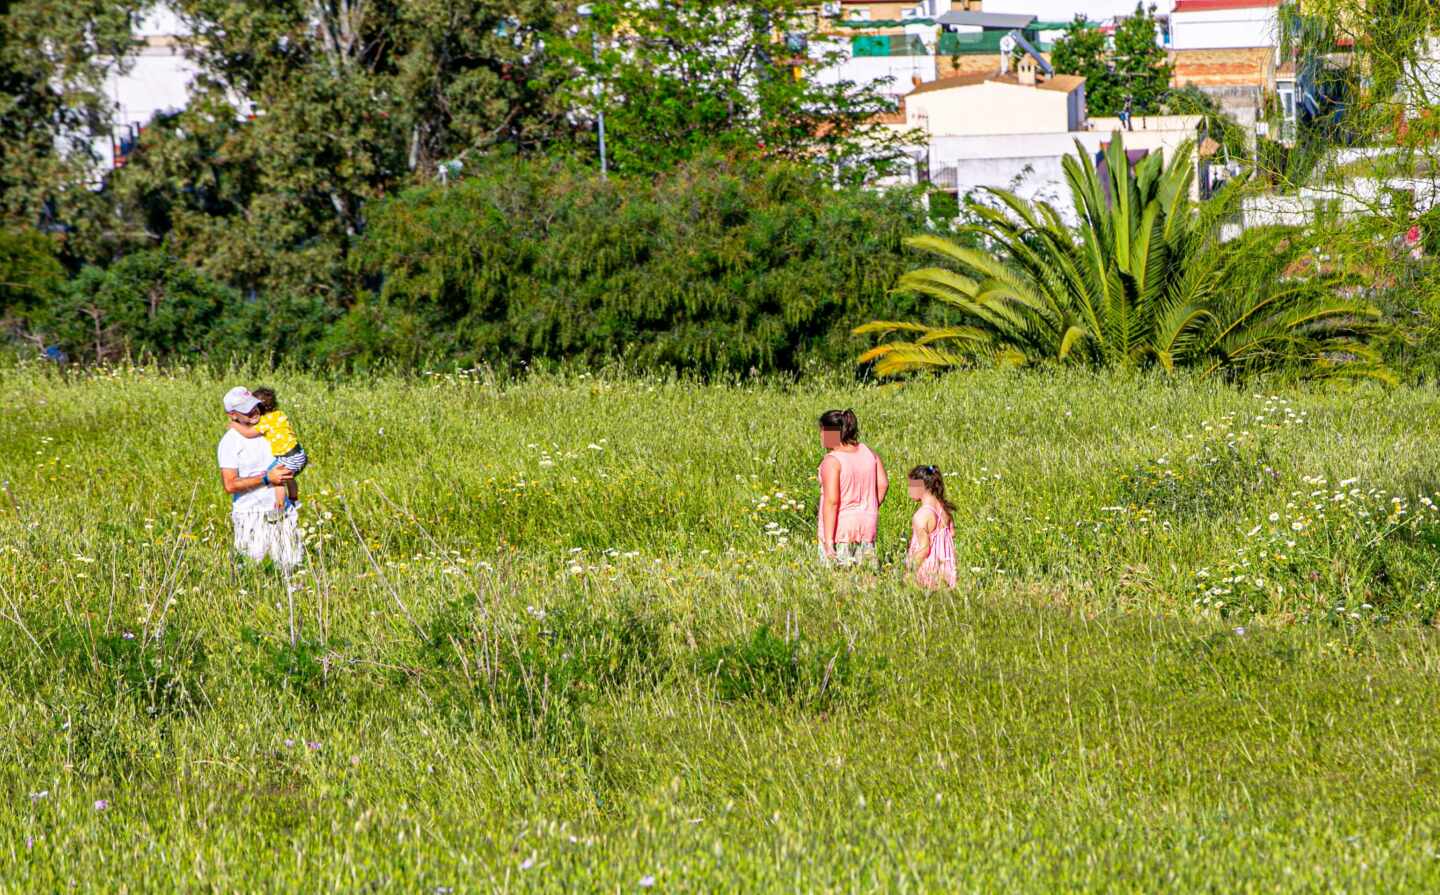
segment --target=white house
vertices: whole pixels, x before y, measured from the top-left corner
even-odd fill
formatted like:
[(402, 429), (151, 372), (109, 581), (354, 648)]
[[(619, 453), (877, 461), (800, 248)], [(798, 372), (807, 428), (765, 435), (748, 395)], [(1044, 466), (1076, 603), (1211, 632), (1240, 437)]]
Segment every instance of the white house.
[(1171, 46), (1175, 51), (1257, 48), (1275, 48), (1279, 45), (1278, 0), (1176, 0), (1170, 14)]
[[(995, 70), (984, 74), (954, 75), (916, 86), (903, 100), (901, 114), (893, 124), (925, 135), (925, 147), (917, 154), (916, 175), (924, 171), (933, 185), (962, 197), (983, 187), (1007, 188), (1028, 201), (1048, 201), (1070, 222), (1075, 220), (1062, 166), (1063, 159), (1078, 151), (1095, 155), (1123, 125), (1116, 119), (1092, 121), (1088, 116), (1083, 78), (1055, 74), (1039, 55), (1024, 55), (1010, 72), (1008, 51), (995, 58)], [(1126, 149), (1136, 153), (1172, 153), (1183, 141), (1196, 139), (1200, 116), (1135, 117), (1124, 137)]]
[(94, 147), (106, 170), (121, 164), (141, 129), (157, 115), (179, 111), (187, 104), (198, 69), (184, 54), (182, 40), (188, 33), (183, 20), (167, 6), (160, 4), (148, 9), (135, 25), (134, 34), (137, 45), (129, 61), (129, 70), (122, 74), (111, 71), (103, 90), (113, 103), (113, 134), (97, 136)]
[[(1083, 129), (1085, 119), (1084, 78), (1069, 75), (1039, 76), (1032, 61), (1024, 59), (1019, 72), (1006, 74), (998, 73), (950, 77), (919, 85), (907, 95), (905, 105), (907, 125), (935, 136), (981, 136), (1061, 133)], [(1026, 73), (1025, 62), (1029, 62), (1030, 73)]]
[[(1263, 114), (1267, 97), (1279, 91), (1279, 0), (1175, 0), (1170, 16), (1170, 48), (1176, 86), (1194, 85), (1214, 98), (1228, 114), (1247, 127), (1254, 127)], [(1279, 97), (1293, 103), (1293, 86)]]
[[(987, 13), (1016, 14), (1031, 14), (1041, 21), (1056, 22), (1072, 20), (1077, 14), (1084, 14), (1092, 21), (1102, 21), (1116, 17), (1134, 15), (1137, 0), (984, 0), (982, 8)], [(1174, 0), (1145, 0), (1147, 10), (1152, 3), (1156, 6), (1155, 15), (1168, 15)]]

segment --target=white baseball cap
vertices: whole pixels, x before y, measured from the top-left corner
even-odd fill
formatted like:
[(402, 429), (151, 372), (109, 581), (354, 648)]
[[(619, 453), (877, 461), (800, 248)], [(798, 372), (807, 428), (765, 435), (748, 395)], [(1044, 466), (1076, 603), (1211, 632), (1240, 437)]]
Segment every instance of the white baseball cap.
[(260, 404), (259, 400), (246, 388), (242, 386), (237, 386), (228, 391), (224, 396), (223, 403), (226, 411), (244, 414), (249, 414)]

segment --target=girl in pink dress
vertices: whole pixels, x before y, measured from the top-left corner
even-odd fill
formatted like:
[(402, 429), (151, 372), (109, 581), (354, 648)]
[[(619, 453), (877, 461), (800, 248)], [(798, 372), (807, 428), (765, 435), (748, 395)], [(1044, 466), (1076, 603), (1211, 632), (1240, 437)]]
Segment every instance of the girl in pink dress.
[(946, 498), (942, 474), (935, 466), (918, 466), (910, 471), (908, 478), (908, 491), (910, 498), (921, 503), (912, 519), (912, 533), (906, 564), (913, 572), (916, 583), (926, 589), (955, 586), (957, 577), (954, 546), (953, 507)]
[(867, 446), (859, 442), (857, 420), (852, 410), (831, 410), (821, 415), (819, 423), (822, 446), (828, 451), (817, 472), (821, 487), (817, 526), (820, 558), (823, 562), (841, 565), (879, 565), (875, 549), (879, 509), (888, 489), (888, 479), (880, 458)]

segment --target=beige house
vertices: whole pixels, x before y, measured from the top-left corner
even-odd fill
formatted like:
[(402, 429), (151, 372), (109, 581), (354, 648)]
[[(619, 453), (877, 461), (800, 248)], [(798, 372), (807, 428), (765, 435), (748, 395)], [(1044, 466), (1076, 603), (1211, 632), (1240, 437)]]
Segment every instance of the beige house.
[(1033, 60), (1021, 59), (1017, 72), (1003, 74), (998, 72), (941, 78), (918, 86), (905, 97), (904, 106), (907, 125), (933, 136), (1023, 135), (1080, 131), (1086, 129), (1085, 80), (1080, 77), (1065, 75), (1044, 76), (1037, 71)]

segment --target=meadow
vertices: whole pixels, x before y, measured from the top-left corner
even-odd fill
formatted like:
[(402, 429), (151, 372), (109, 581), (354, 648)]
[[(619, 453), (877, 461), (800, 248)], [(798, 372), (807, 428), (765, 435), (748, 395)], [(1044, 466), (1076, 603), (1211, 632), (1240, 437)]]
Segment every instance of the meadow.
[[(300, 374), (269, 375), (315, 463), (301, 480), (309, 561), (294, 575), (233, 563), (215, 459), (223, 390), (256, 374), (121, 368), (77, 375), (15, 365), (0, 372), (0, 889), (11, 891), (1156, 891), (1373, 891), (1432, 888), (1440, 881), (1440, 731), (1437, 719), (1440, 446), (1432, 430), (1440, 400), (1431, 389), (1242, 387), (1114, 374), (985, 372), (872, 387), (838, 379), (710, 384), (623, 375), (534, 375), (504, 383), (479, 371), (341, 382)], [(822, 571), (813, 560), (819, 412), (852, 406), (895, 483), (882, 512), (880, 574)], [(938, 595), (907, 588), (898, 572), (909, 518), (903, 472), (918, 462), (942, 467), (955, 504), (961, 587)]]

